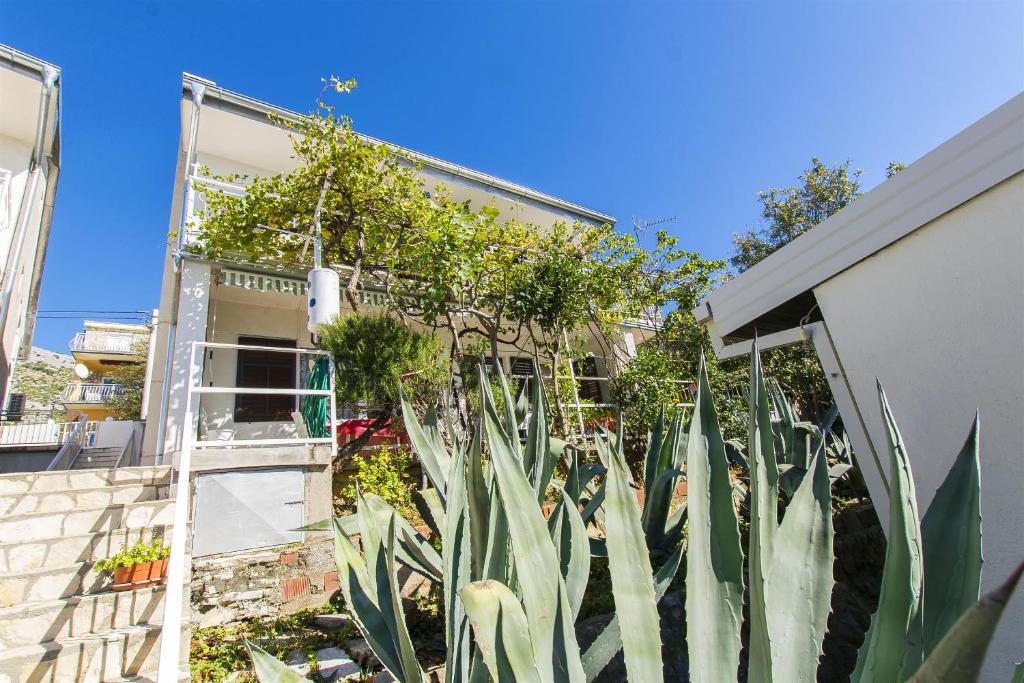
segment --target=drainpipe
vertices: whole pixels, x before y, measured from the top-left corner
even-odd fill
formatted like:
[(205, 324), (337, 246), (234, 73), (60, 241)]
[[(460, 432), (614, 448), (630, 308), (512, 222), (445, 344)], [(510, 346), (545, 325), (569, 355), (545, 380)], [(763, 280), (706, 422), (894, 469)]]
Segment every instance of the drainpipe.
[(153, 369), (156, 347), (156, 333), (159, 322), (159, 309), (152, 309), (150, 328), (150, 335), (147, 352), (142, 399), (140, 410), (140, 420), (145, 421), (147, 417), (148, 413), (149, 394), (151, 385), (151, 374)]
[[(43, 68), (43, 83), (35, 139), (29, 165), (29, 186), (22, 198), (16, 232), (4, 267), (2, 290), (0, 290), (0, 331), (6, 330), (16, 276), (28, 230), (28, 223), (42, 171), (43, 152), (45, 132), (49, 125), (51, 103), (54, 90), (60, 74), (59, 69), (46, 64)], [(3, 388), (3, 400), (5, 405), (9, 388), (6, 384)], [(7, 377), (7, 385), (11, 378)]]
[[(184, 173), (184, 184), (177, 244), (173, 257), (175, 270), (179, 269), (193, 191), (192, 182), (196, 152), (199, 121), (206, 85), (194, 80), (188, 80), (192, 102), (192, 113), (190, 120), (189, 137), (186, 150)], [(177, 308), (175, 304), (168, 320), (168, 329), (166, 337), (163, 383), (156, 441), (156, 465), (162, 465), (165, 453), (166, 425), (169, 406), (170, 381), (175, 335), (175, 323)], [(175, 278), (175, 303), (180, 295), (180, 278)]]

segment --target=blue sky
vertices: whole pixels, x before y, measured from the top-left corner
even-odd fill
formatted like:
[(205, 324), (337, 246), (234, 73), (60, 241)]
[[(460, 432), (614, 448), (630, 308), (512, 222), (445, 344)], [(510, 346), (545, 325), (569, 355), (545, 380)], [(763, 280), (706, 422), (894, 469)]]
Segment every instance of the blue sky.
[[(539, 189), (615, 215), (626, 228), (632, 215), (647, 220), (678, 216), (669, 226), (686, 247), (718, 258), (729, 255), (731, 234), (758, 224), (757, 190), (791, 184), (814, 154), (831, 164), (851, 157), (870, 188), (882, 180), (888, 160), (912, 161), (1024, 89), (1024, 4), (988, 2), (639, 3), (581, 2), (379, 3), (143, 2), (103, 3), (0, 0), (0, 41), (63, 67), (63, 164), (40, 309), (136, 310), (157, 306), (174, 168), (181, 71), (191, 71), (238, 91), (300, 111), (308, 110), (325, 74), (358, 78), (361, 88), (342, 102), (357, 128), (369, 134)], [(81, 321), (41, 319), (34, 345), (62, 351)]]

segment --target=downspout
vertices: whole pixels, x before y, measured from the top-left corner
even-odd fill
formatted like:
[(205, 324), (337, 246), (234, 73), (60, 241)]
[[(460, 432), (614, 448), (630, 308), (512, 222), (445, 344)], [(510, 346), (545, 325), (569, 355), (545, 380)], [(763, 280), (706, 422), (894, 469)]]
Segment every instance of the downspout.
[[(48, 127), (52, 95), (60, 74), (59, 69), (46, 64), (43, 68), (43, 79), (36, 133), (29, 165), (29, 181), (31, 185), (23, 196), (19, 212), (17, 231), (4, 266), (2, 290), (0, 290), (0, 331), (5, 330), (9, 316), (16, 274), (21, 258), (28, 229), (29, 216), (34, 203), (41, 173), (45, 132)], [(10, 376), (3, 388), (3, 400), (6, 405)]]
[[(200, 112), (206, 88), (205, 84), (190, 79), (189, 84), (192, 103), (192, 114), (190, 120), (189, 136), (186, 152), (184, 172), (184, 183), (177, 247), (173, 255), (174, 266), (176, 271), (180, 268), (181, 256), (193, 191), (192, 182), (196, 152)], [(175, 336), (177, 308), (177, 300), (180, 295), (180, 277), (175, 277), (174, 305), (168, 319), (168, 328), (166, 337), (164, 371), (157, 439), (156, 464), (161, 466), (165, 453), (166, 425), (169, 406), (170, 380)]]
[(159, 309), (152, 309), (150, 328), (150, 336), (148, 344), (142, 396), (142, 400), (139, 419), (144, 422), (147, 418), (150, 389), (152, 380), (152, 372), (155, 357), (156, 345), (156, 333), (159, 322)]

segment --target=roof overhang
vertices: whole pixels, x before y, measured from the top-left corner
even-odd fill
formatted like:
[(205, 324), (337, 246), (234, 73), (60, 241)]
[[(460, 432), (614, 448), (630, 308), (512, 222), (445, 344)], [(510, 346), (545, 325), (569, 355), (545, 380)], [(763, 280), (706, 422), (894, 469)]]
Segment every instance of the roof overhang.
[[(820, 319), (813, 293), (815, 287), (1010, 177), (1024, 170), (1024, 93), (1021, 93), (828, 219), (702, 299), (692, 314), (707, 325), (717, 349), (767, 334), (777, 334)], [(794, 337), (791, 333), (778, 339)]]
[[(400, 151), (422, 165), (431, 176), (447, 177), (495, 194), (563, 213), (568, 217), (598, 224), (615, 224), (616, 219), (612, 216), (494, 176), (365, 135), (360, 134), (363, 139), (378, 144), (382, 144)], [(274, 115), (290, 121), (297, 121), (304, 118), (303, 114), (232, 91), (204, 78), (185, 73), (183, 77), (183, 99), (191, 104), (193, 83), (201, 83), (205, 88), (203, 99), (204, 106), (211, 106), (243, 116), (257, 118), (263, 123), (268, 123), (268, 115)], [(191, 115), (191, 107), (183, 104), (183, 130), (187, 130), (188, 119)]]

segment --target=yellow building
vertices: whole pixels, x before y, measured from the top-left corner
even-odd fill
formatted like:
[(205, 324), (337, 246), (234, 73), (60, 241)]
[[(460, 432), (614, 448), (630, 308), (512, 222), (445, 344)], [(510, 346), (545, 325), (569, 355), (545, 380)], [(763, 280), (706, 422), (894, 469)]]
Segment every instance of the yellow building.
[(65, 387), (62, 398), (69, 420), (73, 420), (84, 414), (89, 421), (101, 421), (114, 416), (108, 404), (111, 399), (124, 390), (110, 374), (126, 365), (146, 362), (146, 351), (151, 329), (149, 325), (90, 321), (84, 321), (84, 331), (76, 334), (68, 345), (76, 362), (75, 373), (78, 379)]

